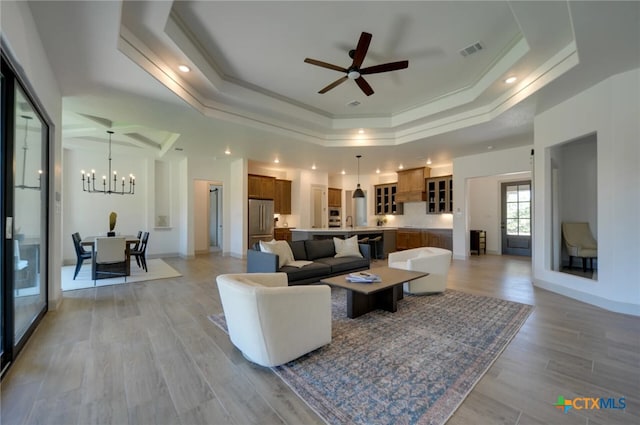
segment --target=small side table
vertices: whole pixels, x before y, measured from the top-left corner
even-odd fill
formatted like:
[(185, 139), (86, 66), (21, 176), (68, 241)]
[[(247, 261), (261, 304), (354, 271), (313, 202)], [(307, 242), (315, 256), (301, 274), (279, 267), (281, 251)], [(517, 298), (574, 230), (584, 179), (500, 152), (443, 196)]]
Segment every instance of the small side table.
[(470, 230), (470, 255), (475, 252), (478, 256), (482, 253), (486, 254), (486, 231), (482, 230)]

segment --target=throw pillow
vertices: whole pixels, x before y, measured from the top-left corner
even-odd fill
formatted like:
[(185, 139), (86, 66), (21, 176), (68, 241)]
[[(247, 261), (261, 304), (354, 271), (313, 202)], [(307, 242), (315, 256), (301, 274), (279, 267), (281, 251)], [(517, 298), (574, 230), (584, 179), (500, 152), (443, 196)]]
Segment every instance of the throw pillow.
[(260, 241), (260, 250), (266, 252), (278, 255), (279, 257), (279, 268), (294, 260), (293, 254), (289, 245), (286, 241), (279, 241), (273, 240), (269, 242)]
[(343, 257), (351, 256), (358, 257), (362, 258), (363, 257), (359, 250), (358, 241), (358, 236), (354, 235), (353, 237), (346, 239), (333, 238), (336, 253), (334, 257), (336, 258)]

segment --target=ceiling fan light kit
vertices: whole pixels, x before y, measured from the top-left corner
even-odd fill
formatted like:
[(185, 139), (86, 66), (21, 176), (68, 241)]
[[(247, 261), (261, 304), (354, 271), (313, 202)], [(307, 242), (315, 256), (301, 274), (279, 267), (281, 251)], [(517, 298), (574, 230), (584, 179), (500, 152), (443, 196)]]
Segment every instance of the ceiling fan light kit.
[(352, 63), (350, 67), (346, 68), (310, 58), (306, 58), (304, 62), (321, 67), (345, 73), (346, 75), (333, 82), (319, 91), (318, 94), (323, 94), (334, 88), (349, 79), (354, 80), (365, 95), (370, 96), (375, 92), (363, 77), (365, 75), (394, 71), (408, 68), (408, 60), (387, 63), (364, 68), (360, 68), (365, 58), (371, 41), (372, 35), (366, 32), (362, 32), (356, 49), (349, 51), (349, 55), (352, 59)]

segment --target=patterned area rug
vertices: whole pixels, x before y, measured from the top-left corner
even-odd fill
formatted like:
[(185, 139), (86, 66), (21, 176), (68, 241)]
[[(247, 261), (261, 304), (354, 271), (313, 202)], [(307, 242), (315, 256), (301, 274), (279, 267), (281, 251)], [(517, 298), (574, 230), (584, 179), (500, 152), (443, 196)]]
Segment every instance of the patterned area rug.
[[(271, 369), (278, 375), (313, 409), (329, 424), (443, 424), (454, 412), (516, 334), (533, 309), (533, 306), (451, 290), (439, 295), (425, 296), (406, 295), (398, 304), (398, 311), (394, 313), (377, 310), (354, 319), (346, 318), (346, 290), (332, 288), (332, 340), (330, 344), (289, 363)], [(212, 321), (226, 331), (224, 315), (209, 316)]]

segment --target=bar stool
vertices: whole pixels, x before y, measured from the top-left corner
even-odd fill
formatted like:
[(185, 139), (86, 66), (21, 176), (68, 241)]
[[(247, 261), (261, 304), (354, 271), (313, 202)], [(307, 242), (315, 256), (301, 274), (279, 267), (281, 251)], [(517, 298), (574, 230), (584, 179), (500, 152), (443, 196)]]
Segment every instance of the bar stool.
[(370, 238), (369, 241), (372, 251), (372, 257), (374, 260), (378, 259), (378, 249), (377, 251), (378, 243), (382, 240), (382, 236), (375, 236), (377, 237)]

